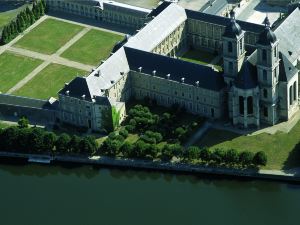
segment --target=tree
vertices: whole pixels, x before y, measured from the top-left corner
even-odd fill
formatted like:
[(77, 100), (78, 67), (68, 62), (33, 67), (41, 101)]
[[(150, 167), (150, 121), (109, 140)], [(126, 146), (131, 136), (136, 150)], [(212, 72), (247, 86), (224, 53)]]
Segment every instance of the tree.
[(167, 161), (171, 160), (173, 156), (171, 148), (170, 149), (169, 144), (166, 144), (163, 148), (161, 154), (161, 158), (163, 161)]
[(2, 43), (3, 45), (8, 43), (9, 41), (9, 36), (7, 28), (7, 26), (5, 26), (2, 31), (1, 41), (1, 45)]
[(240, 163), (242, 163), (244, 165), (248, 165), (252, 163), (253, 162), (254, 154), (252, 152), (246, 151), (244, 151), (240, 153), (239, 158)]
[(30, 133), (28, 143), (29, 141), (30, 151), (33, 152), (41, 152), (43, 149), (43, 145), (44, 131), (40, 128), (33, 128)]
[(131, 143), (127, 142), (126, 142), (121, 146), (120, 151), (123, 155), (125, 157), (130, 157), (132, 156), (133, 146)]
[(80, 144), (81, 138), (76, 135), (72, 135), (71, 140), (70, 138), (69, 146), (70, 152), (75, 153), (79, 153), (80, 151), (79, 142)]
[(204, 147), (206, 148), (202, 148), (200, 152), (200, 159), (203, 161), (210, 161), (212, 153), (211, 152), (208, 148)]
[(16, 149), (14, 150), (24, 152), (29, 152), (31, 145), (30, 147), (29, 138), (30, 138), (29, 136), (32, 131), (30, 128), (23, 128), (18, 130), (18, 135), (16, 143)]
[(237, 163), (239, 161), (239, 157), (238, 152), (234, 149), (230, 149), (226, 151), (225, 156), (225, 161), (230, 164), (231, 163)]
[(124, 137), (124, 139), (128, 137), (128, 131), (126, 129), (122, 128), (119, 132), (120, 135)]
[(18, 121), (18, 127), (22, 129), (23, 128), (28, 128), (29, 124), (29, 120), (25, 117), (21, 117)]
[(257, 165), (258, 166), (265, 166), (267, 163), (267, 155), (264, 153), (266, 152), (260, 151), (256, 153), (253, 158), (253, 164)]
[(79, 143), (79, 148), (82, 153), (93, 154), (96, 150), (96, 149), (93, 143), (92, 139), (89, 138), (89, 137), (85, 137), (81, 139)]
[(220, 163), (224, 162), (225, 161), (225, 157), (226, 153), (223, 149), (215, 149), (215, 150), (212, 155), (212, 158), (215, 162)]
[(43, 139), (43, 150), (47, 152), (47, 151), (51, 151), (52, 152), (55, 146), (55, 143), (57, 139), (57, 135), (56, 137), (55, 133), (51, 132), (45, 132)]
[(4, 130), (1, 134), (0, 143), (1, 149), (5, 150), (6, 151), (15, 151), (18, 146), (17, 143), (18, 138), (19, 128), (18, 128), (14, 126), (4, 129)]
[(64, 133), (60, 135), (58, 139), (57, 139), (55, 144), (56, 148), (57, 151), (62, 153), (66, 153), (69, 152), (69, 148), (70, 136), (67, 134)]
[(152, 158), (153, 158), (153, 159), (157, 157), (157, 156), (160, 151), (160, 150), (157, 146), (156, 144), (149, 144), (146, 149), (146, 154)]
[(195, 146), (192, 146), (188, 147), (187, 151), (187, 155), (186, 153), (188, 159), (191, 160), (199, 159), (200, 155), (200, 151), (199, 147)]

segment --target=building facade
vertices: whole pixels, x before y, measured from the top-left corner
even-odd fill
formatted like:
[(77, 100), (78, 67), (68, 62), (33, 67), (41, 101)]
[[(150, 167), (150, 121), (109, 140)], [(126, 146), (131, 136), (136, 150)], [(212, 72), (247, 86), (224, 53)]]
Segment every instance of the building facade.
[[(177, 104), (183, 107), (190, 113), (204, 116), (208, 118), (231, 121), (233, 125), (244, 127), (258, 127), (262, 124), (275, 125), (278, 121), (290, 119), (298, 110), (298, 71), (285, 51), (281, 51), (281, 41), (272, 30), (267, 17), (263, 25), (258, 25), (236, 20), (233, 11), (228, 18), (215, 16), (183, 9), (176, 4), (165, 3), (150, 13), (152, 19), (136, 34), (128, 39), (127, 43), (113, 54), (97, 68), (92, 71), (87, 77), (77, 77), (68, 84), (59, 92), (60, 120), (78, 126), (84, 126), (96, 131), (110, 130), (126, 117), (125, 103), (131, 98), (142, 99), (146, 97), (156, 100), (159, 105), (170, 106)], [(211, 67), (183, 61), (175, 57), (190, 48), (205, 49), (219, 53), (224, 61), (223, 72), (218, 71)], [(297, 13), (291, 14), (290, 20), (297, 20), (300, 11), (297, 7)], [(284, 33), (276, 32), (283, 38)]]

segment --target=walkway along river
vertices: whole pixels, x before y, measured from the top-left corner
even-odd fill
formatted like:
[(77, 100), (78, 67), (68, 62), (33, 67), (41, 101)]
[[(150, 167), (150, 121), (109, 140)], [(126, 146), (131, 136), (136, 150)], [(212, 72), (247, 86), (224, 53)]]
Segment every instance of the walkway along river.
[(0, 193), (0, 224), (11, 225), (54, 225), (58, 224), (71, 225), (121, 225), (125, 224), (132, 225), (151, 225), (155, 224), (192, 225), (202, 224), (207, 225), (295, 225), (299, 224), (300, 200), (300, 186), (292, 184), (250, 180), (237, 180), (181, 175), (176, 175), (168, 173), (135, 171), (97, 168), (92, 166), (66, 165), (62, 166), (56, 165), (51, 166), (30, 164), (26, 163), (13, 165), (1, 162), (0, 167), (0, 176), (1, 180)]

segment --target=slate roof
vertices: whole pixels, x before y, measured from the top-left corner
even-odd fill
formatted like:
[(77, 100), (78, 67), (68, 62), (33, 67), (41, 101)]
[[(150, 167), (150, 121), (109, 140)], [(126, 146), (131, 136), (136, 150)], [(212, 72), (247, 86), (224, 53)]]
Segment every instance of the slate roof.
[(186, 14), (184, 9), (176, 4), (172, 3), (164, 10), (144, 27), (138, 32), (135, 36), (131, 37), (125, 46), (142, 50), (147, 51), (151, 51), (160, 43), (167, 37), (181, 24), (187, 19)]
[(155, 17), (157, 16), (171, 4), (171, 2), (164, 1), (164, 2), (159, 5), (154, 9), (152, 10), (150, 14), (149, 13), (147, 17), (151, 17), (149, 18)]
[(166, 75), (170, 73), (170, 80), (181, 82), (181, 78), (185, 78), (184, 82), (191, 85), (195, 85), (196, 81), (199, 81), (199, 86), (205, 89), (218, 91), (223, 88), (225, 84), (222, 74), (219, 72), (215, 71), (210, 67), (198, 64), (192, 63), (177, 59), (152, 53), (130, 48), (126, 47), (125, 46), (125, 50), (130, 69), (138, 72), (138, 67), (142, 67), (142, 72), (148, 74), (152, 74), (153, 70), (157, 71), (156, 72), (156, 76), (167, 79)]
[(279, 50), (288, 58), (290, 62), (294, 63), (300, 56), (300, 24), (299, 20), (300, 16), (300, 9), (296, 8), (280, 25), (274, 32), (280, 42), (279, 45)]
[(260, 33), (259, 38), (257, 42), (259, 44), (266, 46), (271, 45), (277, 41), (276, 35), (274, 33), (269, 27), (265, 27), (264, 31)]
[[(85, 96), (85, 100), (90, 101), (92, 101), (92, 96), (89, 89), (86, 79), (86, 77), (75, 77), (70, 83), (65, 85), (64, 88), (59, 91), (59, 94), (68, 95), (72, 97), (82, 99), (83, 94)], [(68, 94), (67, 93), (68, 91)]]
[(242, 30), (238, 23), (234, 20), (236, 19), (232, 19), (228, 25), (226, 26), (225, 31), (223, 35), (224, 37), (233, 38), (237, 38), (238, 36), (242, 34)]
[(298, 70), (296, 68), (288, 59), (284, 54), (280, 53), (279, 56), (280, 60), (279, 69), (279, 81), (288, 82), (294, 75), (298, 73)]
[[(209, 23), (216, 24), (226, 27), (230, 22), (230, 18), (214, 15), (209, 14), (191, 10), (185, 9), (188, 18), (192, 19), (199, 20)], [(259, 33), (263, 31), (264, 27), (264, 25), (251, 23), (249, 22), (238, 20), (235, 21), (241, 26), (242, 30), (255, 33)]]

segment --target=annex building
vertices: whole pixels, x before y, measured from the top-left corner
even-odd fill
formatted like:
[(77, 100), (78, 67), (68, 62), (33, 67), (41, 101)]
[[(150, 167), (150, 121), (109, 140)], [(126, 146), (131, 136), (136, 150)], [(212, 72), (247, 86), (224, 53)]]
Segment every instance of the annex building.
[[(155, 100), (160, 105), (168, 107), (177, 104), (183, 107), (190, 113), (214, 119), (231, 121), (233, 125), (244, 127), (258, 127), (262, 124), (273, 125), (283, 120), (289, 120), (298, 110), (298, 71), (296, 67), (300, 54), (300, 42), (297, 38), (300, 34), (300, 9), (296, 8), (277, 28), (271, 28), (267, 17), (262, 25), (236, 20), (234, 12), (227, 18), (184, 9), (174, 3), (163, 3), (146, 16), (147, 23), (122, 46), (86, 77), (77, 77), (63, 87), (59, 92), (59, 117), (60, 121), (78, 126), (87, 127), (96, 131), (108, 130), (126, 117), (126, 103), (130, 98), (143, 99), (147, 97)], [(176, 59), (182, 54), (192, 48), (209, 50), (220, 56), (223, 61), (223, 70), (219, 71), (214, 67), (196, 64)], [(101, 7), (100, 1), (91, 0), (94, 11)]]

